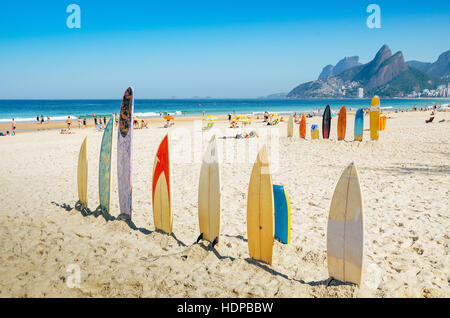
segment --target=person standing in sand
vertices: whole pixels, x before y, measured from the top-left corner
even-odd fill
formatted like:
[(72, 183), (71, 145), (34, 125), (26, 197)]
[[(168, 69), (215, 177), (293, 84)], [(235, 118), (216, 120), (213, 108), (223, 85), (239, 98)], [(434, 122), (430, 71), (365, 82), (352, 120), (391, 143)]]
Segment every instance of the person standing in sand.
[(66, 121), (68, 129), (67, 127), (67, 129), (70, 130), (71, 124), (72, 122), (70, 117), (69, 115), (67, 120)]
[(12, 129), (13, 133), (15, 133), (16, 127), (16, 123), (14, 117), (12, 120)]
[(79, 129), (81, 129), (81, 120), (79, 117), (78, 120), (77, 119)]
[(83, 127), (86, 128), (87, 128), (87, 122), (85, 117), (83, 120)]

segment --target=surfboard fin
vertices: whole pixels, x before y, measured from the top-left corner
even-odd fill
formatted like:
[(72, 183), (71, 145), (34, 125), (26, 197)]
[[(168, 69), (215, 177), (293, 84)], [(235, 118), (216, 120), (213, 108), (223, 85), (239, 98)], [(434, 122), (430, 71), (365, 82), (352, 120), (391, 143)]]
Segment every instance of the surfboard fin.
[(198, 238), (197, 237), (196, 244), (198, 244), (203, 238), (203, 234), (202, 232)]
[(119, 220), (126, 221), (130, 221), (131, 219), (131, 217), (127, 214), (121, 213), (123, 214), (121, 214), (116, 218)]
[(219, 244), (218, 243), (218, 237), (216, 237), (210, 245), (210, 248), (211, 250), (214, 249), (215, 245)]

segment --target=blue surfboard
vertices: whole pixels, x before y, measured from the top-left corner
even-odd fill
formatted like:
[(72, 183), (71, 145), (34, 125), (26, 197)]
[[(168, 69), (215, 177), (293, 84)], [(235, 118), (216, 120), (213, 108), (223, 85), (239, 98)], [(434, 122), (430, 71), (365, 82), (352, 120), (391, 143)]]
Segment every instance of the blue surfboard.
[(354, 140), (357, 141), (361, 141), (363, 140), (364, 120), (364, 112), (362, 108), (360, 108), (356, 113), (355, 119), (354, 136), (355, 134)]
[(278, 238), (282, 243), (286, 244), (290, 244), (290, 205), (289, 198), (283, 186), (277, 185), (273, 185), (274, 200), (275, 212), (275, 238)]

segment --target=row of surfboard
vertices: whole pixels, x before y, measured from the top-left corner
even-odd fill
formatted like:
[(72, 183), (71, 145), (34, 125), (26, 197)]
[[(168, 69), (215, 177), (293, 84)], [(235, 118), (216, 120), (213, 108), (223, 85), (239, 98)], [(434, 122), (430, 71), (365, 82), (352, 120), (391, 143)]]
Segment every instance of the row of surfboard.
[[(351, 282), (359, 285), (361, 281), (363, 254), (363, 220), (362, 197), (355, 165), (351, 164), (344, 171), (337, 185), (332, 199), (328, 222), (327, 241), (328, 268), (330, 277), (346, 282)], [(259, 152), (253, 167), (249, 184), (247, 203), (247, 223), (249, 257), (272, 265), (274, 240), (276, 238), (287, 245), (290, 240), (290, 206), (288, 196), (283, 186), (273, 185), (267, 148), (263, 146)], [(211, 248), (218, 244), (220, 236), (221, 184), (218, 149), (215, 135), (210, 141), (204, 154), (199, 178), (198, 199), (198, 211), (200, 234), (197, 242), (205, 240), (211, 243)], [(125, 93), (121, 107), (117, 147), (117, 169), (120, 213), (118, 220), (132, 220), (132, 182), (131, 178), (132, 124), (134, 105), (133, 88), (129, 87)], [(173, 228), (173, 217), (170, 139), (168, 133), (161, 142), (154, 161), (152, 183), (152, 203), (155, 229), (171, 235)], [(112, 117), (105, 129), (100, 150), (99, 177), (99, 196), (100, 204), (97, 210), (110, 217), (111, 185), (111, 160), (114, 125)], [(79, 200), (76, 207), (87, 210), (87, 177), (88, 173), (87, 152), (87, 136), (81, 146), (78, 164), (78, 188)]]
[[(380, 101), (378, 96), (374, 96), (371, 102), (370, 109), (370, 136), (372, 140), (379, 140), (380, 122), (380, 114), (381, 110), (380, 105)], [(354, 127), (354, 141), (363, 141), (364, 119), (364, 111), (361, 107), (356, 113)], [(347, 119), (346, 106), (342, 106), (339, 113), (337, 130), (338, 140), (344, 140), (345, 138)], [(322, 122), (322, 133), (323, 139), (330, 139), (331, 123), (331, 110), (329, 104), (324, 111)], [(300, 122), (299, 133), (300, 138), (306, 139), (306, 117), (304, 113)], [(287, 137), (293, 137), (294, 133), (294, 122), (292, 114), (289, 118), (287, 126)], [(319, 139), (319, 131), (317, 125), (312, 125), (311, 130), (311, 140)]]

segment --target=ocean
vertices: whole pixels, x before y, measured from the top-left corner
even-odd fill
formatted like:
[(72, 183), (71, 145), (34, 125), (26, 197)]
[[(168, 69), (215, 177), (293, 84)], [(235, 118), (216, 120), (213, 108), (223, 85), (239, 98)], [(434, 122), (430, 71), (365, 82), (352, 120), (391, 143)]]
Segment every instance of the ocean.
[[(236, 112), (236, 114), (249, 114), (260, 115), (267, 111), (281, 114), (306, 113), (319, 109), (323, 109), (329, 104), (333, 110), (338, 110), (344, 105), (352, 109), (357, 109), (361, 107), (367, 107), (371, 104), (369, 99), (287, 99), (280, 100), (260, 99), (159, 99), (157, 100), (135, 100), (135, 115), (142, 118), (151, 117), (159, 117), (161, 111), (164, 115), (169, 114), (176, 116), (186, 116), (201, 115), (204, 110), (206, 114), (221, 115)], [(65, 120), (70, 115), (72, 119), (90, 117), (94, 113), (99, 117), (109, 117), (112, 113), (120, 113), (121, 100), (0, 100), (0, 123), (9, 123), (13, 117), (18, 122), (34, 122), (38, 116), (50, 117), (52, 121), (59, 120)], [(450, 104), (450, 99), (390, 99), (381, 101), (381, 106), (391, 109), (411, 109), (415, 104), (419, 108), (427, 106)]]

